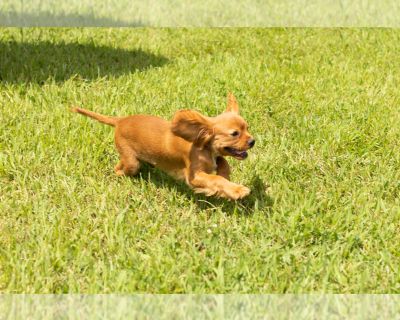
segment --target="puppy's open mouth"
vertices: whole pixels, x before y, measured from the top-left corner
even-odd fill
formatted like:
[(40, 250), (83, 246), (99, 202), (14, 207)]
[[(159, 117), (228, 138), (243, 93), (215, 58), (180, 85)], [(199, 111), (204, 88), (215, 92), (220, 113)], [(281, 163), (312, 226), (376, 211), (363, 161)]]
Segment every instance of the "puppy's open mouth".
[(247, 158), (248, 154), (247, 152), (243, 150), (239, 150), (231, 147), (224, 147), (224, 150), (228, 152), (231, 155), (236, 158), (240, 160)]

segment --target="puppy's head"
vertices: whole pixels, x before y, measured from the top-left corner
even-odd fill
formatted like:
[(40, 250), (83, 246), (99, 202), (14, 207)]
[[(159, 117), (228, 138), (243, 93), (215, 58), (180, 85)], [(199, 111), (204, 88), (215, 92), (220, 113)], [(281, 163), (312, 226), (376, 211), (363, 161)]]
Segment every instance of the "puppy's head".
[(216, 117), (206, 117), (195, 111), (187, 110), (178, 111), (175, 115), (172, 121), (172, 129), (173, 133), (189, 141), (201, 148), (209, 145), (215, 154), (222, 156), (232, 156), (237, 159), (241, 160), (247, 157), (247, 150), (254, 146), (255, 141), (248, 131), (248, 126), (245, 120), (239, 114), (239, 109), (238, 104), (233, 94), (229, 94), (227, 107), (225, 112)]

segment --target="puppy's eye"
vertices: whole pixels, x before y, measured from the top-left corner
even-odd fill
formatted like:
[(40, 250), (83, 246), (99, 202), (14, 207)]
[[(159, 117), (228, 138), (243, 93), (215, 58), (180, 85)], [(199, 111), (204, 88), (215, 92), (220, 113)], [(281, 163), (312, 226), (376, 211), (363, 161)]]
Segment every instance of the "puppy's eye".
[(231, 136), (238, 136), (239, 134), (239, 132), (237, 131), (233, 131), (231, 134)]

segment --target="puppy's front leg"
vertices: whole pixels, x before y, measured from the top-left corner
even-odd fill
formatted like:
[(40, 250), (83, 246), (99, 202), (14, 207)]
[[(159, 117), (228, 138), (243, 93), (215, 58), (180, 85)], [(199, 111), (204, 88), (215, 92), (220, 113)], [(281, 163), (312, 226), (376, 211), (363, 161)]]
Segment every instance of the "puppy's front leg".
[(250, 193), (250, 189), (244, 186), (231, 182), (223, 177), (218, 175), (208, 174), (204, 172), (196, 172), (193, 177), (189, 182), (194, 189), (196, 193), (203, 193), (209, 196), (214, 195), (235, 200), (240, 199), (246, 197)]

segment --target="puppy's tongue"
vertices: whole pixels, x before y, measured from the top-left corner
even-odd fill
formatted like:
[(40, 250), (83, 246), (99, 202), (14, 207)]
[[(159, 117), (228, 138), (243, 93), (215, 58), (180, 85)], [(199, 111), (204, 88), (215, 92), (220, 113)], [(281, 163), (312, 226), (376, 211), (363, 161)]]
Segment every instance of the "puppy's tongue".
[(240, 158), (243, 159), (247, 158), (248, 154), (246, 151), (239, 151), (235, 152), (235, 155)]

